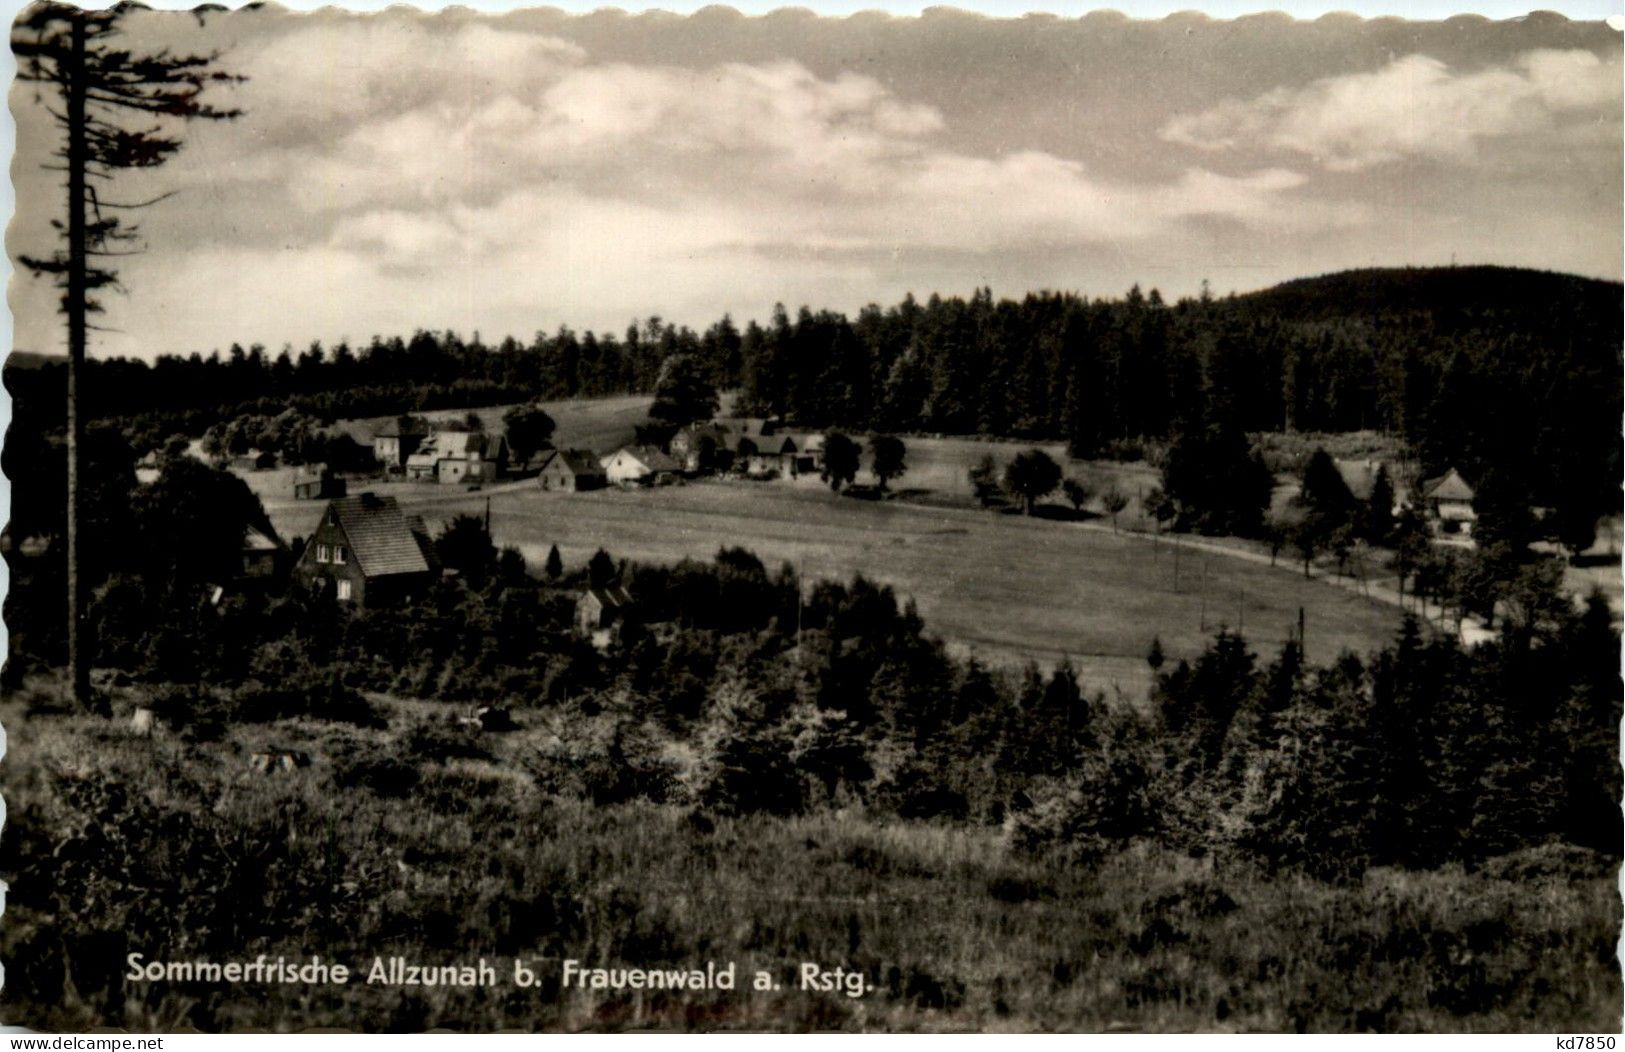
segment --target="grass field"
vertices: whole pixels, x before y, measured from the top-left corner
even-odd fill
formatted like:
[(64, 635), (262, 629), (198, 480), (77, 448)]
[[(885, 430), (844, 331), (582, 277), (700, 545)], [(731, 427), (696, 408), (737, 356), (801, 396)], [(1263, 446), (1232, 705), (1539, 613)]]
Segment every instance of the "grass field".
[[(630, 395), (596, 399), (571, 399), (540, 403), (557, 424), (553, 443), (561, 448), (584, 447), (605, 454), (632, 440), (636, 426), (647, 422), (647, 412), (653, 398), (646, 395)], [(512, 406), (504, 405), (467, 410), (444, 410), (421, 414), (431, 421), (449, 420), (462, 421), (470, 411), (479, 416), (487, 431), (496, 434), (504, 430), (502, 417)], [(339, 421), (336, 426), (365, 445), (370, 445), (374, 435), (394, 425), (396, 417), (391, 415)]]
[[(740, 545), (757, 553), (770, 566), (791, 561), (808, 577), (844, 579), (860, 572), (915, 600), (928, 626), (957, 648), (1002, 663), (1072, 657), (1090, 687), (1139, 699), (1150, 679), (1143, 658), (1155, 636), (1173, 657), (1194, 655), (1221, 624), (1243, 630), (1255, 646), (1272, 650), (1285, 639), (1302, 605), (1307, 612), (1309, 656), (1328, 661), (1345, 647), (1364, 652), (1390, 639), (1400, 616), (1394, 608), (1303, 577), (1285, 564), (1274, 569), (1220, 556), (1186, 553), (1148, 538), (993, 512), (838, 497), (814, 481), (765, 483), (707, 481), (657, 489), (573, 494), (542, 493), (526, 482), (475, 493), (423, 484), (375, 485), (436, 525), (459, 513), (483, 514), (489, 500), (493, 535), (498, 545), (514, 545), (538, 568), (555, 543), (569, 566), (584, 563), (600, 546), (619, 558), (655, 562), (711, 558), (721, 546)], [(275, 526), (284, 537), (309, 534), (322, 512), (319, 502), (267, 501)]]

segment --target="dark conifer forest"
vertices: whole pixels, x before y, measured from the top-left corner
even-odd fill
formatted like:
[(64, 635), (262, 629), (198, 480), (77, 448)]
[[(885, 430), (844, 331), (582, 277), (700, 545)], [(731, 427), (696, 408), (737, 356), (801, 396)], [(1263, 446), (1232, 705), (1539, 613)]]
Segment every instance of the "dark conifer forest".
[[(1475, 480), (1492, 464), (1545, 506), (1580, 500), (1603, 511), (1615, 502), (1621, 408), (1621, 286), (1616, 283), (1497, 266), (1353, 271), (1289, 282), (1261, 292), (1167, 303), (1154, 289), (1105, 300), (1049, 291), (996, 301), (991, 292), (863, 308), (854, 319), (828, 310), (777, 308), (764, 325), (723, 318), (700, 333), (651, 317), (619, 334), (559, 330), (491, 344), (445, 331), (373, 338), (366, 346), (232, 347), (224, 354), (165, 349), (155, 361), (98, 361), (86, 389), (95, 416), (121, 418), (139, 453), (177, 431), (196, 436), (212, 423), (246, 412), (276, 413), (290, 405), (324, 419), (552, 398), (651, 392), (667, 358), (690, 354), (746, 410), (783, 415), (808, 427), (1065, 440), (1077, 456), (1133, 456), (1146, 444), (1197, 431), (1379, 431), (1399, 436), (1414, 448), (1427, 474), (1453, 465)], [(6, 371), (20, 422), (49, 432), (62, 376), (53, 359), (19, 356)]]

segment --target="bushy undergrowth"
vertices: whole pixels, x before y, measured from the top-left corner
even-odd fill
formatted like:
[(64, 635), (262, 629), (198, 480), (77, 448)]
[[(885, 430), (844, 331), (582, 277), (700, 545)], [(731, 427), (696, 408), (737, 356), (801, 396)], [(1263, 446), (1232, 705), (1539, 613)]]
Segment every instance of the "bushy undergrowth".
[[(648, 802), (598, 803), (470, 759), (410, 767), (417, 779), (404, 789), (383, 776), (387, 742), (366, 729), (338, 730), (354, 759), (263, 776), (241, 765), (241, 740), (199, 744), (133, 737), (91, 717), (22, 716), (12, 707), (5, 788), (12, 812), (2, 850), (11, 888), (1, 940), (8, 964), (5, 1021), (71, 1031), (96, 1025), (217, 1030), (335, 1025), (370, 1030), (708, 1028), (840, 1029), (1459, 1030), (1602, 1031), (1617, 1025), (1620, 990), (1613, 954), (1619, 908), (1607, 860), (1579, 848), (1538, 849), (1492, 859), (1472, 874), (1454, 866), (1426, 873), (1374, 867), (1349, 885), (1260, 870), (1232, 856), (1197, 858), (1139, 839), (1104, 845), (1088, 857), (1032, 856), (999, 829), (828, 813), (805, 817), (727, 814)], [(122, 961), (133, 950), (156, 960), (318, 954), (364, 967), (377, 954), (436, 964), (484, 956), (505, 970), (520, 955), (549, 977), (540, 990), (370, 987), (238, 989), (205, 985), (125, 982)], [(556, 972), (563, 957), (604, 964), (678, 965), (711, 959), (775, 971), (787, 988), (777, 993), (655, 994), (560, 992)], [(794, 990), (793, 969), (803, 959), (863, 970), (876, 989), (862, 1000)]]

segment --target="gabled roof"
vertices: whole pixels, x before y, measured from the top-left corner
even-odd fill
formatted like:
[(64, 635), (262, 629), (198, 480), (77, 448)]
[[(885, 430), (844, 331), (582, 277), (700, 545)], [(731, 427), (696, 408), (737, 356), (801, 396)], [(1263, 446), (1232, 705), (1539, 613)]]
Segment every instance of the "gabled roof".
[(632, 598), (624, 586), (618, 583), (614, 583), (601, 587), (590, 587), (586, 590), (586, 594), (596, 598), (604, 609), (616, 609), (632, 604)]
[(692, 422), (679, 430), (673, 437), (673, 443), (680, 439), (693, 444), (704, 438), (709, 438), (719, 446), (723, 445), (727, 440), (729, 428), (714, 422)]
[(550, 450), (541, 456), (540, 470), (547, 470), (551, 468), (560, 468), (575, 476), (590, 475), (594, 476), (603, 474), (603, 469), (595, 455), (590, 450), (576, 449)]
[(1473, 501), (1475, 492), (1452, 466), (1443, 476), (1423, 482), (1421, 489), (1423, 498), (1430, 500)]
[(280, 542), (274, 538), (274, 534), (269, 535), (264, 531), (250, 524), (244, 528), (243, 547), (243, 552), (260, 551), (277, 551), (282, 547)]
[(425, 560), (431, 571), (438, 571), (441, 566), (434, 547), (433, 541), (423, 518), (418, 514), (404, 515), (406, 522), (414, 537)]
[[(368, 492), (357, 496), (335, 499), (329, 502), (328, 513), (335, 517), (348, 539), (353, 554), (363, 573), (369, 577), (408, 573), (425, 573), (431, 570), (411, 521), (400, 511), (396, 497), (380, 496)], [(421, 519), (414, 517), (417, 527), (426, 535)]]
[(667, 454), (655, 447), (646, 445), (641, 446), (631, 445), (622, 448), (602, 461), (606, 468), (616, 457), (624, 455), (634, 460), (651, 473), (680, 471), (683, 466)]
[(458, 458), (463, 459), (483, 456), (488, 447), (495, 447), (484, 432), (460, 432), (442, 431), (435, 434), (431, 441), (440, 458)]

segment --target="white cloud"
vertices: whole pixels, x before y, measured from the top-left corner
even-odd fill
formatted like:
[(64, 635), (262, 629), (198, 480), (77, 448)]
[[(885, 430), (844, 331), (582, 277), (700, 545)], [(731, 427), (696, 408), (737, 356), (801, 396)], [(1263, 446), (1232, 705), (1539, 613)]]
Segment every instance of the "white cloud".
[[(839, 68), (829, 51), (784, 42), (746, 62), (608, 42), (589, 51), (514, 21), (410, 14), (288, 16), (267, 12), (229, 48), (231, 66), (252, 78), (232, 95), (242, 121), (188, 127), (184, 153), (153, 176), (152, 193), (184, 186), (184, 197), (142, 219), (155, 250), (123, 268), (135, 296), (110, 304), (129, 340), (110, 333), (98, 346), (144, 354), (151, 332), (175, 332), (180, 348), (445, 327), (523, 334), (540, 325), (613, 326), (652, 312), (701, 325), (727, 310), (760, 317), (775, 300), (847, 309), (914, 291), (1056, 287), (1115, 292), (1136, 281), (1189, 292), (1205, 276), (1224, 289), (1353, 264), (1480, 258), (1617, 273), (1616, 239), (1574, 234), (1618, 214), (1619, 61), (1579, 50), (1532, 50), (1471, 71), (1412, 54), (1377, 69), (1222, 102), (1207, 111), (1168, 120), (1166, 84), (1196, 73), (1151, 66), (1132, 134), (1068, 131), (1097, 101), (1091, 79), (1061, 90), (1012, 55), (981, 67), (989, 94), (970, 91), (956, 71), (920, 78), (912, 60)], [(33, 322), (19, 340), (58, 343), (49, 287), (27, 289)], [(18, 246), (49, 241), (39, 206), (11, 234)], [(1385, 170), (1379, 165), (1409, 156), (1474, 163)], [(1024, 106), (1047, 116), (1022, 128), (988, 126)], [(59, 195), (54, 175), (32, 174), (34, 199)], [(1313, 179), (1320, 167), (1366, 172), (1358, 179)], [(1198, 97), (1220, 99), (1237, 92), (1233, 76)], [(1191, 145), (1235, 154), (1192, 162)], [(121, 181), (121, 193), (138, 198), (147, 184)], [(988, 98), (1031, 100), (988, 111)]]
[(300, 128), (326, 133), (334, 127), (380, 119), (436, 101), (454, 101), (471, 108), (504, 96), (534, 91), (585, 58), (580, 46), (556, 38), (502, 28), (483, 22), (449, 22), (415, 13), (389, 12), (334, 20), (315, 14), (289, 32), (230, 51), (231, 67), (249, 79), (234, 92), (234, 100), (261, 126)]
[(1018, 250), (1028, 245), (1102, 244), (1165, 235), (1194, 217), (1215, 217), (1277, 229), (1345, 223), (1351, 212), (1292, 199), (1303, 177), (1278, 168), (1234, 177), (1193, 169), (1173, 181), (1131, 183), (1099, 179), (1078, 161), (1031, 149), (990, 157), (955, 150), (939, 142), (946, 121), (937, 109), (898, 98), (874, 78), (848, 73), (822, 78), (797, 62), (729, 63), (698, 69), (582, 61), (558, 66), (503, 93), (437, 99), (366, 122), (300, 160), (288, 185), (296, 208), (334, 212), (332, 246), (370, 254), (390, 268), (418, 268), (449, 247), (489, 255), (552, 240), (574, 265), (602, 267), (615, 245), (556, 236), (610, 214), (638, 216), (638, 229), (625, 231), (651, 260), (816, 250), (855, 255), (905, 251), (976, 253)]
[(1461, 73), (1426, 55), (1415, 54), (1396, 59), (1380, 70), (1326, 78), (1297, 89), (1280, 88), (1249, 100), (1226, 100), (1203, 112), (1170, 119), (1160, 132), (1164, 140), (1209, 150), (1263, 147), (1309, 155), (1330, 171), (1354, 171), (1415, 156), (1456, 162), (1473, 158), (1480, 142), (1491, 137), (1546, 132), (1568, 121), (1620, 110), (1621, 72), (1617, 58), (1606, 62), (1590, 51), (1541, 49), (1527, 52), (1508, 65)]

